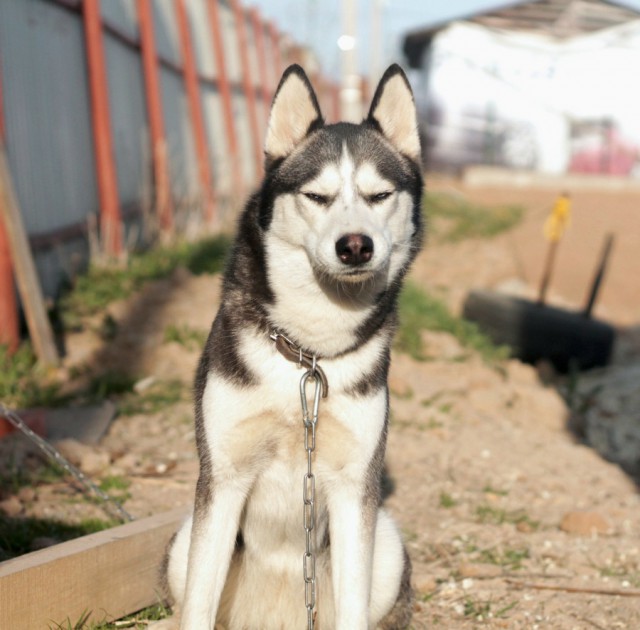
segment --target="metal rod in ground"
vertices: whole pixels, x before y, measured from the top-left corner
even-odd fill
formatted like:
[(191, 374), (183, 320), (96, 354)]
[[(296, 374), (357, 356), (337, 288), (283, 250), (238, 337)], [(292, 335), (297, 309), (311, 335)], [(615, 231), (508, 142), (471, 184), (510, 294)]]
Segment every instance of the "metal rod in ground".
[(547, 252), (544, 269), (539, 291), (538, 304), (543, 305), (545, 304), (547, 290), (553, 270), (558, 242), (557, 240), (552, 240), (549, 245)]
[(601, 254), (600, 261), (595, 274), (588, 297), (587, 303), (583, 312), (583, 315), (588, 318), (590, 317), (604, 276), (614, 241), (614, 234), (608, 233), (605, 239), (605, 243)]

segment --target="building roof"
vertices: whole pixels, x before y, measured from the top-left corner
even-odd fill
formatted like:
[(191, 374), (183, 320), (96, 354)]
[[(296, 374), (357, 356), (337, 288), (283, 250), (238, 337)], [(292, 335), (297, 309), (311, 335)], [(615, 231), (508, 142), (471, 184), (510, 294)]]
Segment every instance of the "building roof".
[[(474, 23), (493, 29), (541, 34), (558, 39), (566, 39), (619, 25), (640, 17), (640, 12), (608, 0), (530, 0), (525, 2), (517, 2), (481, 12), (455, 20)], [(434, 24), (406, 34), (403, 44), (403, 51), (411, 68), (420, 68), (423, 52), (437, 33), (447, 27), (451, 21)]]

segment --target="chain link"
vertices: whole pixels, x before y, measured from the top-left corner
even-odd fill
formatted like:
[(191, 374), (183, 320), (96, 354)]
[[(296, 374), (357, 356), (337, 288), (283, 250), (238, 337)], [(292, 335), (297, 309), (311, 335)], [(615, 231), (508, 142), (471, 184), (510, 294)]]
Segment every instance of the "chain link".
[[(307, 624), (308, 630), (313, 630), (315, 619), (316, 593), (316, 562), (314, 538), (315, 534), (316, 514), (315, 476), (313, 472), (313, 455), (316, 444), (316, 432), (320, 400), (322, 393), (322, 383), (316, 372), (316, 359), (314, 355), (312, 367), (305, 372), (300, 381), (300, 390), (305, 438), (304, 445), (307, 457), (307, 471), (303, 479), (303, 520), (306, 542), (303, 557), (303, 573), (305, 588), (305, 602), (307, 613)], [(313, 405), (310, 414), (307, 398), (307, 384), (310, 380), (315, 383)]]
[(67, 460), (55, 447), (32, 431), (20, 416), (14, 411), (8, 408), (0, 401), (0, 417), (6, 418), (12, 425), (28, 437), (31, 441), (35, 443), (48, 458), (61, 467), (74, 477), (83, 485), (85, 489), (94, 494), (103, 502), (105, 508), (110, 508), (115, 509), (118, 517), (124, 522), (133, 521), (134, 517), (125, 510), (121, 504), (107, 494), (94, 483), (76, 467)]

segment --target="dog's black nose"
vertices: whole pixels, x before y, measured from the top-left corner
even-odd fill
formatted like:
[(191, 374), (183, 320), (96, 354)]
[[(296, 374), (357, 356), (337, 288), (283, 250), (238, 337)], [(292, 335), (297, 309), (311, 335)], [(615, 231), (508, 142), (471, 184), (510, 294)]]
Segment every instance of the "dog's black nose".
[(363, 264), (371, 260), (374, 249), (374, 245), (373, 241), (369, 236), (362, 234), (348, 234), (341, 237), (336, 243), (336, 253), (343, 264), (354, 266)]

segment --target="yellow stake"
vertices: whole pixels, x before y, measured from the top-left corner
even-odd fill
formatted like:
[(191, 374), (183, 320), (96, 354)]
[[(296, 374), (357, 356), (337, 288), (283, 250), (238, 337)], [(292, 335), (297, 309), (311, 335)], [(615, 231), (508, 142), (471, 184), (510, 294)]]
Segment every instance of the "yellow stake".
[(571, 219), (571, 201), (570, 196), (567, 192), (563, 192), (558, 197), (555, 202), (551, 213), (545, 222), (543, 230), (545, 236), (550, 243), (548, 251), (539, 292), (538, 303), (545, 304), (546, 294), (555, 262), (556, 247), (562, 236), (566, 228), (569, 227)]
[(544, 235), (550, 242), (556, 242), (560, 240), (564, 232), (569, 226), (571, 222), (571, 201), (569, 193), (562, 192), (556, 200), (551, 213), (545, 222), (544, 227)]

